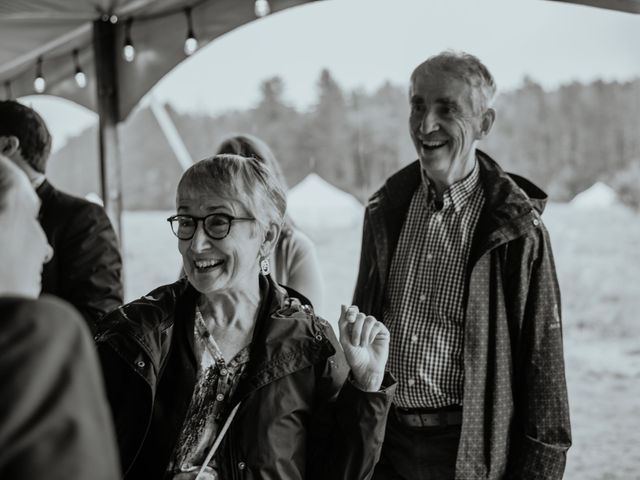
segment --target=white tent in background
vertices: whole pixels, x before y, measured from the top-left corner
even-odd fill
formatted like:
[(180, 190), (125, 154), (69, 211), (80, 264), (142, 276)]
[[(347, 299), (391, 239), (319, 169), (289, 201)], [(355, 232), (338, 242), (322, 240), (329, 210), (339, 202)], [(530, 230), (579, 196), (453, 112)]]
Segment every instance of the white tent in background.
[(584, 191), (576, 195), (570, 202), (571, 206), (582, 208), (606, 208), (620, 204), (617, 193), (609, 186), (601, 182), (597, 182)]
[(304, 179), (288, 192), (288, 213), (296, 224), (304, 230), (311, 231), (348, 228), (353, 227), (357, 228), (361, 225), (364, 207), (355, 197), (341, 190), (327, 182), (315, 173), (311, 173)]

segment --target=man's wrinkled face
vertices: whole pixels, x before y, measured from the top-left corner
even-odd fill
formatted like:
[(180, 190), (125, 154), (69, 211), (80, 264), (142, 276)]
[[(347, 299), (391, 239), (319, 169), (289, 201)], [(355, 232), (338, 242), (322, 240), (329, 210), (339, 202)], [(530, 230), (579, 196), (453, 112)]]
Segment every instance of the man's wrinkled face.
[(482, 115), (480, 103), (481, 93), (478, 88), (474, 88), (468, 82), (446, 72), (422, 68), (414, 73), (410, 89), (410, 133), (422, 167), (430, 177), (452, 177), (457, 172), (470, 171), (474, 161), (472, 153), (476, 142), (481, 136)]

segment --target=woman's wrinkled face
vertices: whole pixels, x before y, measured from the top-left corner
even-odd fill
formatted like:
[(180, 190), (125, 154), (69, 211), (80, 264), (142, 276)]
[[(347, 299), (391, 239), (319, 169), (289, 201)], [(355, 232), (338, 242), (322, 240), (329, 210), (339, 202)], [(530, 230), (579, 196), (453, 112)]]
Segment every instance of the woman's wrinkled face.
[[(184, 270), (191, 284), (200, 292), (204, 294), (224, 291), (230, 289), (244, 289), (256, 282), (263, 239), (254, 221), (232, 221), (227, 237), (220, 239), (214, 239), (206, 233), (202, 221), (198, 222), (193, 238), (189, 240), (179, 240), (179, 250), (183, 259)], [(214, 213), (220, 213), (235, 217), (253, 217), (240, 201), (219, 196), (209, 191), (203, 192), (187, 187), (178, 192), (176, 213), (201, 218)]]

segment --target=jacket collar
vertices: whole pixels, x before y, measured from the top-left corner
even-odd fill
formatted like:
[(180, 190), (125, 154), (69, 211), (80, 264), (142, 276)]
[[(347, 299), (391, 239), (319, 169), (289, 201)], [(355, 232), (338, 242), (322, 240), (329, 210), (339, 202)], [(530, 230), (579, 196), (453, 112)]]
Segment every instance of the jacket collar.
[[(311, 308), (288, 296), (287, 291), (278, 285), (269, 277), (261, 277), (260, 284), (262, 299), (252, 342), (250, 362), (235, 395), (236, 399), (241, 399), (252, 391), (289, 374), (315, 364), (322, 359), (334, 354), (335, 350), (325, 334), (326, 323), (316, 317)], [(96, 341), (106, 341), (155, 389), (155, 382), (168, 353), (172, 337), (172, 328), (177, 318), (182, 322), (192, 322), (198, 293), (184, 277), (174, 284), (163, 286), (107, 315), (100, 323)], [(151, 365), (144, 368), (137, 368), (142, 355)]]
[(47, 202), (45, 201), (54, 194), (55, 190), (49, 181), (45, 177), (45, 180), (36, 188), (36, 192), (43, 204)]
[[(486, 251), (522, 235), (539, 224), (539, 215), (543, 211), (547, 198), (546, 194), (532, 183), (522, 177), (504, 172), (498, 164), (482, 151), (476, 150), (480, 180), (485, 198), (484, 206), (476, 228), (472, 250), (472, 262)], [(372, 195), (367, 206), (367, 217), (370, 222), (379, 268), (380, 281), (384, 285), (389, 264), (408, 210), (412, 196), (421, 183), (420, 164), (416, 160), (388, 178), (382, 188)]]

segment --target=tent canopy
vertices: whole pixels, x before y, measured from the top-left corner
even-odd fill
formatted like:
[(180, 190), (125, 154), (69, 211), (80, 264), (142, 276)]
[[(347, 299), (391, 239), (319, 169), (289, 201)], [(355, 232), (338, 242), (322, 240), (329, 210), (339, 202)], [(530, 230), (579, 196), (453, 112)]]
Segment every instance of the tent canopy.
[[(13, 98), (33, 94), (38, 62), (40, 58), (42, 75), (46, 80), (46, 94), (63, 97), (98, 112), (95, 66), (94, 22), (113, 24), (117, 51), (115, 57), (115, 69), (118, 88), (117, 121), (123, 120), (147, 92), (169, 71), (186, 58), (183, 48), (188, 30), (186, 9), (190, 7), (193, 30), (200, 47), (235, 28), (256, 19), (254, 0), (14, 0), (0, 3), (0, 96)], [(272, 13), (314, 0), (271, 0), (269, 3)], [(128, 63), (121, 54), (127, 30), (136, 52), (134, 60)], [(87, 86), (81, 89), (74, 80), (75, 66), (73, 51), (77, 49), (77, 62), (87, 77)]]

